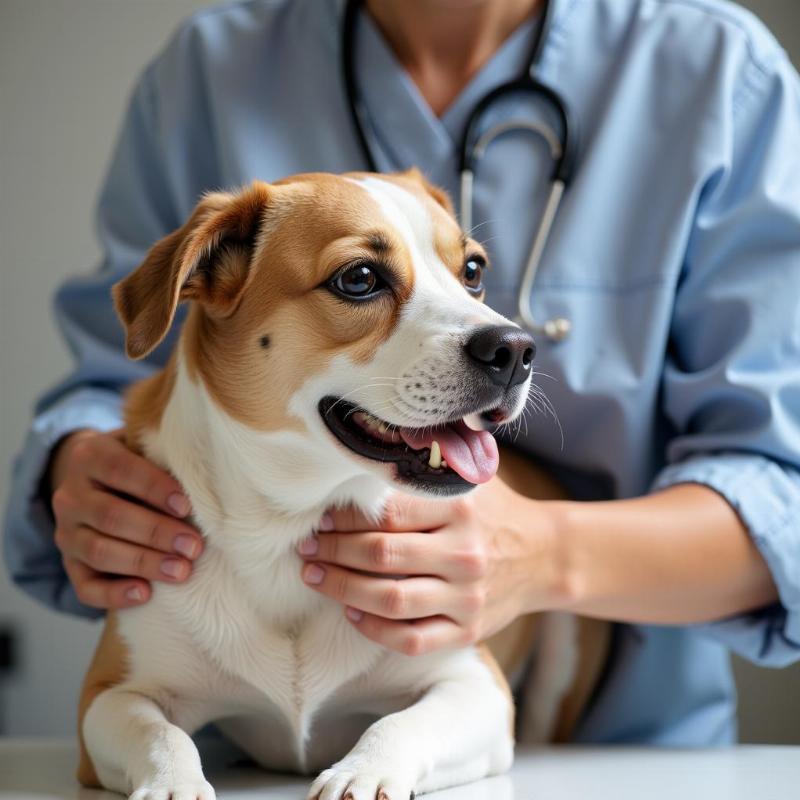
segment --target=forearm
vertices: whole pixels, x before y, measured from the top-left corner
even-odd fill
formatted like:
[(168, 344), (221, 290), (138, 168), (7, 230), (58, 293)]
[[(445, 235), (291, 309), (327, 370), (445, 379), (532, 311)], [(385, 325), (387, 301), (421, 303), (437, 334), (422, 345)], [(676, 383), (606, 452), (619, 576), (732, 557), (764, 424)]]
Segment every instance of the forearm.
[(554, 543), (557, 569), (556, 604), (585, 615), (631, 622), (659, 624), (685, 624), (709, 622), (775, 603), (779, 597), (766, 564), (731, 506), (713, 490), (698, 484), (683, 484), (643, 498), (595, 503), (562, 503), (556, 511), (559, 522)]

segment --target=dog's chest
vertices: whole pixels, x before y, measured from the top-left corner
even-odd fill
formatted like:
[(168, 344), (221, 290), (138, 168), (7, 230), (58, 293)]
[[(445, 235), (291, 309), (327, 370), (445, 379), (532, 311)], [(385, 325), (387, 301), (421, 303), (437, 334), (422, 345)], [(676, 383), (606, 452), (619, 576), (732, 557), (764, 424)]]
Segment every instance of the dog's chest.
[[(195, 696), (205, 693), (217, 704), (260, 704), (267, 713), (280, 713), (299, 747), (306, 738), (315, 713), (345, 684), (370, 670), (381, 657), (382, 650), (358, 634), (345, 619), (341, 606), (317, 595), (298, 579), (299, 566), (296, 562), (265, 574), (263, 585), (253, 587), (252, 578), (233, 574), (222, 559), (209, 553), (197, 566), (192, 581), (181, 587), (160, 586), (144, 616), (138, 624), (125, 626), (137, 640), (144, 639), (134, 651), (150, 654), (141, 671), (160, 673), (152, 677), (157, 679), (186, 673), (179, 662), (192, 662), (195, 687), (183, 686), (179, 689)], [(169, 638), (169, 644), (160, 645), (153, 638)], [(169, 654), (153, 661), (153, 652)]]

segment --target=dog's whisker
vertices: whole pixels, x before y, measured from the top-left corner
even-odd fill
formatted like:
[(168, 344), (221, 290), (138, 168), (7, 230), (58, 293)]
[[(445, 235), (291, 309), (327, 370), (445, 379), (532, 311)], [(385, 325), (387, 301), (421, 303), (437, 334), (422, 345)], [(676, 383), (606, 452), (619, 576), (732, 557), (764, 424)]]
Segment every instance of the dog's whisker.
[(499, 219), (487, 219), (483, 221), (472, 226), (470, 230), (465, 232), (466, 236), (472, 238), (475, 231), (484, 226), (489, 224), (493, 224), (499, 222)]
[(560, 447), (563, 452), (565, 441), (563, 428), (554, 406), (541, 387), (532, 383), (529, 392), (529, 399), (533, 400), (533, 406), (541, 409), (544, 414), (552, 417), (558, 428), (560, 436)]
[(336, 400), (331, 406), (326, 413), (327, 416), (339, 403), (345, 400), (354, 394), (374, 388), (387, 388), (385, 387), (394, 388), (389, 385), (375, 382), (369, 382), (358, 387), (340, 396)]

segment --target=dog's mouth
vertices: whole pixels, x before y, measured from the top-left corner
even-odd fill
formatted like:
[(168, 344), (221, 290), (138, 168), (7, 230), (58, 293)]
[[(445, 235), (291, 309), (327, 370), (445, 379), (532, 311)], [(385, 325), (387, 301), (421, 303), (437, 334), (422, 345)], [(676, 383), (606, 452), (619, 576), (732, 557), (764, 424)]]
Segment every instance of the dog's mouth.
[(455, 494), (487, 481), (496, 473), (499, 463), (498, 449), (494, 437), (486, 431), (475, 431), (462, 420), (421, 428), (398, 427), (376, 417), (366, 410), (339, 398), (325, 397), (319, 402), (319, 410), (323, 420), (335, 437), (350, 450), (365, 458), (395, 465), (397, 479), (426, 490), (434, 490), (438, 493)]

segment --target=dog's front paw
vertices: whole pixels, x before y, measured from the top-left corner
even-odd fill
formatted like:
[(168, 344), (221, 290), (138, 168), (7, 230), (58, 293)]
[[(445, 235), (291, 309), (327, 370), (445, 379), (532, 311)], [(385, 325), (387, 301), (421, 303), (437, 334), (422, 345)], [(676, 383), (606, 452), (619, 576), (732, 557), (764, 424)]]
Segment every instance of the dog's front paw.
[(320, 774), (313, 783), (308, 794), (308, 800), (409, 800), (414, 798), (413, 786), (408, 774), (394, 768), (382, 769), (377, 765), (349, 765), (345, 762), (341, 762)]
[(135, 789), (129, 796), (129, 800), (215, 800), (215, 791), (207, 781), (206, 780), (176, 781), (159, 780), (149, 781)]

